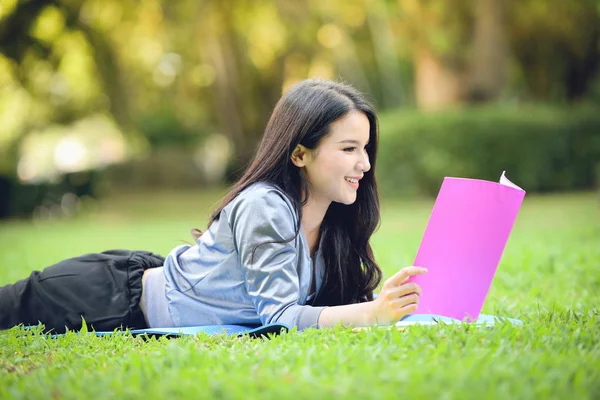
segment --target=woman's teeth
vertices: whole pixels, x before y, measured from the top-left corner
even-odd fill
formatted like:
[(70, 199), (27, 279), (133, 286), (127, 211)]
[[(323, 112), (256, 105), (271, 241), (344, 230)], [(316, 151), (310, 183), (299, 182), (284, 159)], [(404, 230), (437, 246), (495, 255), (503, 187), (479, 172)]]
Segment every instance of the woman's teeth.
[(345, 177), (344, 179), (349, 182), (354, 183), (358, 183), (358, 179), (356, 179)]

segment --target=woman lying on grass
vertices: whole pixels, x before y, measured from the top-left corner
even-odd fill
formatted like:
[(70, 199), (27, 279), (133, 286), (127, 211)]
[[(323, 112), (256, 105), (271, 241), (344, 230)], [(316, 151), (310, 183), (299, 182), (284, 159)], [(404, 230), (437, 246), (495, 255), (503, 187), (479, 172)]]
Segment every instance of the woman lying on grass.
[(416, 284), (406, 282), (408, 277), (427, 272), (419, 267), (405, 267), (385, 282), (381, 293), (374, 301), (373, 292), (381, 280), (381, 271), (374, 259), (369, 240), (379, 222), (379, 204), (374, 172), (377, 147), (377, 119), (373, 109), (358, 91), (347, 85), (328, 81), (306, 80), (296, 85), (283, 96), (275, 107), (254, 160), (212, 216), (207, 232), (193, 231), (197, 244), (175, 247), (165, 259), (148, 252), (112, 251), (65, 260), (14, 284), (0, 288), (0, 330), (19, 324), (45, 324), (46, 330), (58, 332), (81, 327), (81, 316), (96, 330), (111, 330), (121, 327), (138, 328), (177, 327), (224, 324), (254, 325), (284, 323), (302, 330), (308, 327), (328, 327), (338, 324), (355, 326), (392, 323), (415, 311), (421, 290)]

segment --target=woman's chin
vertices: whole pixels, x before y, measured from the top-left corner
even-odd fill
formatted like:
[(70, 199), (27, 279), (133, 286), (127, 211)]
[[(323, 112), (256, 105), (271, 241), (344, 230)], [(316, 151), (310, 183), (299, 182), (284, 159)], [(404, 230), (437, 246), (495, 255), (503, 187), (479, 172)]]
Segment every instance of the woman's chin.
[(346, 205), (350, 205), (353, 204), (356, 200), (357, 196), (355, 195), (351, 197), (346, 197), (336, 202)]

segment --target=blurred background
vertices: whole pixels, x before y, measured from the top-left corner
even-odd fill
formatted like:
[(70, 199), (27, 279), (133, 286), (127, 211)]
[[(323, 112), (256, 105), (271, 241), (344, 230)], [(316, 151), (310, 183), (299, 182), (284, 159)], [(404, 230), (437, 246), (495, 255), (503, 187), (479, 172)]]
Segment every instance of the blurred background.
[(39, 220), (70, 218), (95, 201), (126, 193), (154, 193), (193, 190), (219, 191), (238, 176), (251, 158), (275, 103), (289, 86), (310, 76), (346, 81), (368, 94), (381, 114), (381, 149), (376, 170), (382, 192), (385, 196), (434, 197), (445, 175), (498, 180), (504, 169), (510, 179), (531, 193), (595, 190), (600, 186), (600, 2), (593, 0), (310, 0), (295, 1), (231, 0), (141, 0), (0, 0), (0, 219), (19, 218)]

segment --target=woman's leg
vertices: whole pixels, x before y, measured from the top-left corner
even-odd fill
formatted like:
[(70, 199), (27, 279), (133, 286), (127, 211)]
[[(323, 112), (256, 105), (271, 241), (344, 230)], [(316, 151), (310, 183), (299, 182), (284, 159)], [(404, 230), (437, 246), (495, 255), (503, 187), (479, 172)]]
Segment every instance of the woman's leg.
[(9, 328), (18, 324), (33, 325), (37, 325), (39, 319), (47, 319), (43, 317), (43, 305), (36, 296), (32, 296), (32, 288), (31, 282), (36, 280), (40, 272), (35, 270), (28, 278), (19, 281), (14, 284), (9, 284), (0, 288), (0, 330)]
[(17, 324), (36, 325), (40, 322), (44, 324), (46, 331), (61, 333), (68, 329), (76, 330), (82, 327), (82, 316), (89, 327), (98, 330), (112, 330), (119, 327), (140, 328), (146, 327), (139, 304), (142, 290), (142, 276), (145, 269), (161, 266), (164, 261), (162, 257), (149, 252), (140, 251), (113, 250), (100, 253), (95, 253), (64, 260), (39, 272), (33, 272), (27, 279), (0, 288), (0, 329), (7, 329)]

